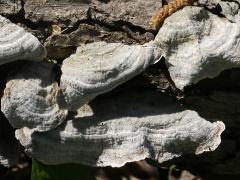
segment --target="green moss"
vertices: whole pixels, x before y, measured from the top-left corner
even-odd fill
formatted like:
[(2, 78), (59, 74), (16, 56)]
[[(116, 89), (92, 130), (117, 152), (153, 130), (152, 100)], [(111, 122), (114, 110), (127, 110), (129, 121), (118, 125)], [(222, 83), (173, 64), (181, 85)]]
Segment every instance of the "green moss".
[(54, 165), (46, 165), (39, 162), (35, 160), (32, 160), (32, 175), (31, 179), (34, 180), (80, 180), (96, 180), (93, 173), (92, 173), (90, 168), (82, 165), (74, 164)]

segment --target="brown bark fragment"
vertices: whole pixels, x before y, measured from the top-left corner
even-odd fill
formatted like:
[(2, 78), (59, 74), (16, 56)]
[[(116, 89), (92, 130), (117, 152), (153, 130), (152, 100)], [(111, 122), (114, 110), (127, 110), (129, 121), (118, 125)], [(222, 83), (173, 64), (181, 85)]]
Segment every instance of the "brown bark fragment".
[[(107, 1), (93, 0), (80, 0), (76, 1), (68, 0), (38, 0), (40, 1), (32, 0), (26, 0), (25, 7), (26, 18), (31, 20), (35, 22), (40, 20), (53, 22), (57, 23), (58, 22), (72, 25), (80, 20), (88, 19), (86, 17), (103, 21), (126, 21), (140, 27), (149, 28), (148, 22), (150, 18), (157, 8), (161, 7), (161, 2), (158, 0), (147, 0), (149, 1), (141, 0), (111, 0)], [(93, 9), (95, 13), (89, 14), (91, 9)]]
[(20, 11), (22, 7), (21, 5), (21, 1), (19, 0), (0, 0), (0, 14), (7, 15), (11, 15), (16, 14)]

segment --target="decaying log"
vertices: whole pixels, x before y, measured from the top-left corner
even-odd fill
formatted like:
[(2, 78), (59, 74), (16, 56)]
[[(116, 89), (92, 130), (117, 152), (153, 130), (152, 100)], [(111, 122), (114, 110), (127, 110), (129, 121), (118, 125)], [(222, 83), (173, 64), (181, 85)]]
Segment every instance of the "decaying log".
[[(68, 0), (0, 0), (0, 11), (1, 17), (14, 31), (9, 30), (2, 34), (3, 23), (0, 23), (0, 87), (2, 98), (1, 110), (9, 121), (17, 128), (16, 135), (29, 155), (45, 163), (54, 164), (70, 162), (82, 163), (94, 166), (104, 166), (109, 165), (118, 167), (128, 162), (149, 158), (163, 162), (186, 153), (200, 153), (210, 150), (215, 150), (220, 142), (220, 135), (224, 129), (223, 121), (226, 127), (220, 148), (235, 149), (231, 153), (237, 157), (240, 151), (239, 141), (240, 137), (238, 122), (239, 116), (239, 74), (236, 70), (230, 70), (219, 77), (218, 83), (212, 85), (213, 79), (206, 82), (206, 78), (214, 78), (227, 69), (239, 67), (239, 30), (240, 25), (239, 0), (232, 1), (216, 0), (209, 1), (197, 0), (191, 7), (185, 7), (166, 18), (160, 28), (159, 32), (153, 31), (149, 25), (149, 21), (152, 16), (162, 5), (159, 0), (80, 0), (76, 1)], [(4, 126), (11, 133), (11, 127), (7, 127), (0, 122), (0, 163), (9, 166), (15, 164), (18, 156), (17, 149), (18, 145), (12, 133), (8, 134), (9, 138), (1, 133)], [(80, 106), (89, 101), (89, 106), (84, 106), (75, 113), (76, 108), (70, 108), (71, 100), (67, 105), (62, 102), (76, 92), (81, 95), (73, 101), (81, 102), (83, 96), (88, 97)], [(54, 68), (49, 72), (38, 62), (23, 62), (19, 68), (17, 60), (41, 60), (46, 57), (45, 48), (47, 52), (46, 60)], [(217, 158), (208, 160), (212, 165), (216, 162), (221, 165), (222, 161), (228, 157), (229, 150), (221, 154), (216, 153)], [(10, 138), (13, 143), (13, 156), (9, 156), (2, 147)], [(147, 69), (145, 65), (153, 64), (152, 60), (159, 59), (160, 55), (164, 56), (159, 63), (149, 67), (145, 73), (130, 81), (127, 80)], [(104, 48), (113, 45), (117, 48), (111, 51), (109, 57), (102, 54)], [(144, 48), (149, 42), (157, 45), (153, 50)], [(144, 65), (136, 66), (139, 56)], [(106, 61), (112, 66), (98, 65)], [(97, 44), (103, 46), (97, 50), (93, 49)], [(70, 83), (66, 83), (66, 79), (75, 79)], [(11, 36), (17, 32), (21, 32), (19, 36)], [(6, 42), (15, 42), (9, 46), (6, 46)], [(175, 102), (168, 95), (176, 97)], [(225, 164), (233, 165), (232, 160)], [(9, 58), (13, 63), (7, 65)], [(59, 111), (65, 116), (58, 116)], [(91, 67), (99, 66), (99, 70)], [(107, 93), (99, 97), (95, 97), (103, 93)], [(66, 108), (70, 110), (68, 117)], [(127, 81), (120, 87), (115, 87)], [(124, 73), (123, 79), (119, 78)], [(6, 37), (14, 37), (6, 40)], [(146, 77), (145, 82), (141, 80)]]

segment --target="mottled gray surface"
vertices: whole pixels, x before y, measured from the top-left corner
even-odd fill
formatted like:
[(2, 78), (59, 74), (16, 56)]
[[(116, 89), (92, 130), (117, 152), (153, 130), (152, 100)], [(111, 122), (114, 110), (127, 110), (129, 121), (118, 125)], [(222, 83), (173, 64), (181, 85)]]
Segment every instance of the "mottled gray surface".
[(202, 8), (196, 7), (186, 7), (174, 14), (166, 20), (156, 37), (155, 41), (159, 43), (159, 48), (166, 60), (170, 75), (176, 86), (181, 89), (188, 85), (194, 84), (205, 78), (212, 78), (217, 76), (224, 70), (240, 66), (240, 53), (239, 49), (240, 33), (240, 23), (231, 23), (225, 18), (221, 18), (213, 14)]
[(36, 159), (47, 164), (78, 163), (94, 166), (109, 166), (118, 167), (122, 166), (126, 163), (146, 159), (144, 158), (158, 159), (159, 162), (163, 162), (186, 153), (191, 153), (200, 154), (206, 151), (212, 151), (216, 149), (220, 142), (220, 136), (225, 127), (222, 122), (211, 123), (200, 117), (196, 112), (184, 109), (167, 96), (160, 95), (151, 91), (143, 91), (139, 92), (135, 91), (126, 91), (116, 95), (112, 98), (101, 98), (89, 104), (91, 106), (83, 106), (75, 117), (69, 118), (64, 124), (53, 130), (42, 133), (35, 132), (27, 128), (24, 128), (16, 131), (16, 136), (24, 147), (27, 154)]
[(149, 66), (159, 61), (161, 57), (157, 46), (154, 42), (150, 42), (143, 45), (124, 45), (120, 43), (111, 43), (99, 42), (80, 46), (77, 50), (76, 54), (72, 55), (63, 61), (62, 70), (61, 82), (60, 86), (62, 90), (65, 103), (62, 105), (70, 110), (76, 110), (84, 104), (93, 99), (98, 95), (108, 92), (142, 72)]
[(4, 90), (4, 94), (1, 100), (1, 110), (10, 122), (15, 128), (29, 127), (39, 131), (46, 131), (56, 127), (60, 124), (65, 120), (67, 114), (67, 110), (59, 108), (58, 104), (59, 94), (59, 88), (55, 78), (56, 78), (53, 65), (45, 62), (39, 63), (28, 63), (8, 78), (5, 89)]
[(7, 19), (1, 16), (0, 17), (0, 45), (1, 43), (0, 50), (0, 65), (11, 62), (19, 60), (26, 60), (37, 61), (41, 60), (46, 57), (46, 51), (45, 49), (38, 40), (38, 39), (31, 34), (27, 32), (22, 28), (12, 23)]

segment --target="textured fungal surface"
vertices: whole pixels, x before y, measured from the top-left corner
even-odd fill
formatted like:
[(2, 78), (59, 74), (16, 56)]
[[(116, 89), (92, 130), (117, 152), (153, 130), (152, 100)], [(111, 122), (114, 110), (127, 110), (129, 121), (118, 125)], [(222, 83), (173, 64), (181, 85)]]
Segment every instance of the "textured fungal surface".
[(159, 32), (155, 40), (159, 45), (160, 50), (166, 59), (172, 79), (178, 88), (182, 89), (186, 86), (197, 82), (203, 79), (216, 77), (221, 71), (235, 67), (239, 67), (240, 63), (239, 61), (240, 55), (239, 47), (240, 33), (240, 24), (231, 22), (225, 18), (221, 18), (200, 7), (185, 7), (185, 8), (175, 13), (166, 20)]
[(181, 9), (186, 6), (193, 5), (193, 2), (196, 0), (172, 0), (166, 5), (165, 5), (158, 10), (152, 17), (150, 21), (150, 25), (152, 29), (157, 30), (161, 27), (160, 26), (168, 16), (172, 15), (172, 14), (180, 9)]
[(16, 136), (24, 147), (26, 152), (32, 157), (47, 164), (76, 163), (84, 164), (94, 166), (108, 166), (119, 167), (128, 162), (141, 160), (146, 158), (157, 159), (161, 162), (177, 157), (185, 153), (192, 153), (199, 154), (205, 151), (212, 151), (216, 149), (220, 142), (220, 136), (224, 128), (224, 124), (219, 121), (211, 123), (200, 117), (195, 111), (187, 110), (178, 105), (170, 98), (151, 91), (133, 92), (128, 91), (120, 93), (113, 98), (102, 98), (94, 100), (90, 105), (83, 106), (75, 117), (69, 119), (57, 128), (50, 131), (41, 133), (25, 128), (16, 131)]
[(37, 61), (41, 60), (46, 57), (46, 52), (44, 47), (41, 44), (36, 37), (27, 32), (22, 28), (12, 23), (7, 19), (1, 16), (0, 17), (0, 65), (3, 64), (18, 60), (30, 60)]
[(58, 103), (59, 95), (58, 90), (59, 92), (58, 84), (55, 79), (56, 78), (53, 69), (54, 66), (52, 64), (44, 62), (39, 63), (35, 62), (36, 63), (28, 63), (17, 72), (11, 75), (8, 79), (1, 102), (1, 110), (12, 125), (16, 128), (27, 127), (35, 129), (39, 131), (45, 131), (53, 128), (57, 126), (64, 121), (68, 111), (59, 108)]
[[(77, 0), (0, 0), (0, 23), (0, 94), (1, 98), (0, 127), (0, 163), (7, 167), (22, 164), (18, 164), (19, 154), (22, 159), (23, 149), (31, 157), (46, 164), (55, 164), (76, 163), (101, 167), (108, 166), (119, 167), (129, 162), (124, 168), (147, 158), (163, 163), (159, 166), (184, 164), (183, 168), (188, 167), (207, 170), (207, 179), (215, 179), (208, 176), (212, 169), (223, 170), (219, 173), (239, 172), (240, 133), (239, 129), (240, 105), (239, 57), (240, 17), (240, 0)], [(215, 151), (198, 156), (189, 154), (200, 154), (207, 151)], [(189, 166), (191, 159), (198, 161)], [(202, 167), (198, 160), (205, 161)], [(157, 36), (153, 29), (159, 30)], [(220, 137), (224, 130), (224, 137)]]
[(66, 108), (70, 110), (76, 110), (81, 106), (94, 98), (98, 95), (109, 91), (133, 77), (140, 73), (150, 65), (155, 63), (160, 60), (161, 55), (159, 52), (158, 48), (154, 42), (150, 42), (143, 45), (124, 45), (120, 43), (111, 43), (100, 42), (96, 43), (92, 43), (87, 45), (80, 46), (75, 54), (64, 60), (62, 68), (61, 85), (62, 90)]
[(0, 164), (4, 166), (9, 167), (15, 165), (18, 161), (20, 157), (20, 146), (16, 139), (15, 138), (13, 129), (8, 122), (0, 112)]

